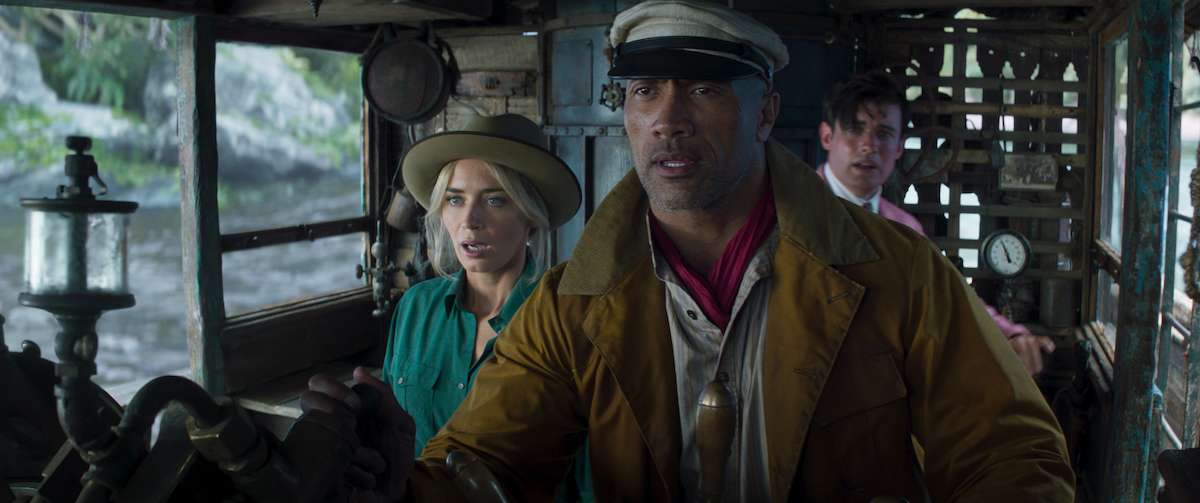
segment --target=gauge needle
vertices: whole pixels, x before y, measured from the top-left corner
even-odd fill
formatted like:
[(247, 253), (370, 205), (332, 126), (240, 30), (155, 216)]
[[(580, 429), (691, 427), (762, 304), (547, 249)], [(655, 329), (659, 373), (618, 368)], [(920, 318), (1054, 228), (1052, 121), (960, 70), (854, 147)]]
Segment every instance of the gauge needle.
[(1014, 261), (1013, 260), (1010, 254), (1006, 245), (1002, 243), (1001, 245), (1003, 250), (1006, 261), (1010, 263)]

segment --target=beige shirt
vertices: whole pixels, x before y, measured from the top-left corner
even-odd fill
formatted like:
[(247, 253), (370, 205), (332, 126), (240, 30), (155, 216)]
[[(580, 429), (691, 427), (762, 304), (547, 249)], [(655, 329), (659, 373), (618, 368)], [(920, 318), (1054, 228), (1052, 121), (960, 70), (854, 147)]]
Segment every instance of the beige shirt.
[(728, 375), (730, 388), (736, 393), (739, 412), (730, 456), (726, 463), (724, 501), (770, 501), (762, 383), (762, 358), (774, 253), (780, 239), (776, 228), (763, 243), (749, 263), (739, 286), (728, 325), (724, 332), (705, 317), (698, 304), (687, 291), (658, 250), (651, 244), (655, 274), (664, 283), (669, 327), (671, 334), (682, 441), (680, 474), (686, 502), (701, 500), (699, 455), (696, 446), (695, 431), (700, 395), (720, 371)]

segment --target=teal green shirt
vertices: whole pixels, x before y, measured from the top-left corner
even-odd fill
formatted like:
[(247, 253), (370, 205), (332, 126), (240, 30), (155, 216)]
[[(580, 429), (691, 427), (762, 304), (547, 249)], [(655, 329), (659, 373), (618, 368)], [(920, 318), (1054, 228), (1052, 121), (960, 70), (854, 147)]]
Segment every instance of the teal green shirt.
[[(473, 359), (478, 318), (463, 306), (464, 273), (460, 271), (453, 276), (434, 278), (415, 284), (404, 293), (393, 314), (383, 368), (383, 379), (390, 384), (398, 402), (413, 418), (415, 425), (415, 456), (419, 456), (425, 445), (447, 421), (465, 398), (480, 365), (491, 356), (494, 339), (488, 342), (478, 361)], [(487, 322), (494, 331), (500, 334), (538, 283), (540, 275), (533, 270), (531, 261), (527, 261), (525, 268), (498, 314)], [(582, 452), (576, 467), (575, 484), (581, 501), (592, 501), (590, 477), (579, 475), (590, 473), (586, 469), (586, 452)], [(559, 497), (560, 501), (572, 501), (576, 499)]]

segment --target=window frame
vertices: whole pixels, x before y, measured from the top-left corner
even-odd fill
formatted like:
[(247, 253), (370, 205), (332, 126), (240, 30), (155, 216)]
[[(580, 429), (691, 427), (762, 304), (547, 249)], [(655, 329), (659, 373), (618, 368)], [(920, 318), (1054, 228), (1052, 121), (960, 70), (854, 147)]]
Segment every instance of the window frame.
[[(365, 268), (371, 259), (368, 252), (370, 243), (376, 238), (372, 223), (377, 218), (373, 210), (377, 205), (370, 188), (379, 183), (373, 176), (374, 171), (365, 150), (368, 144), (367, 114), (371, 112), (364, 99), (360, 105), (364, 111), (361, 121), (363, 139), (362, 143), (360, 197), (363, 214), (353, 217), (317, 222), (301, 222), (290, 225), (224, 233), (219, 234), (221, 254), (269, 247), (358, 233), (364, 235), (360, 264)], [(370, 37), (363, 35), (348, 37), (341, 31), (325, 29), (296, 29), (243, 20), (219, 19), (214, 22), (215, 43), (245, 43), (276, 47), (298, 47), (359, 55), (370, 45)], [(334, 300), (343, 297), (345, 293), (370, 288), (369, 275), (365, 275), (368, 281), (358, 287), (312, 296), (291, 299), (280, 303), (257, 307), (246, 312), (226, 317), (227, 322), (235, 323), (243, 319), (253, 319), (258, 313), (275, 311), (281, 307), (307, 305), (322, 299)]]
[(287, 376), (345, 361), (370, 364), (372, 355), (381, 351), (379, 341), (386, 322), (370, 316), (374, 306), (370, 276), (361, 287), (297, 300), (227, 317), (224, 306), (222, 257), (223, 253), (359, 232), (363, 233), (362, 262), (363, 268), (376, 265), (367, 250), (380, 232), (391, 234), (386, 226), (371, 225), (380, 218), (386, 186), (397, 166), (405, 141), (399, 129), (376, 114), (362, 101), (362, 195), (364, 215), (352, 218), (225, 234), (220, 233), (216, 202), (215, 123), (215, 51), (218, 42), (235, 42), (300, 47), (363, 54), (373, 42), (371, 34), (319, 28), (294, 28), (253, 21), (192, 17), (181, 19), (177, 32), (181, 38), (181, 92), (197, 113), (181, 133), (193, 147), (184, 153), (183, 161), (184, 263), (185, 282), (195, 282), (189, 289), (189, 342), (195, 379), (212, 393), (244, 395)]
[[(1092, 206), (1091, 211), (1092, 217), (1090, 251), (1090, 270), (1087, 276), (1088, 283), (1085, 287), (1088, 301), (1088, 319), (1093, 328), (1092, 333), (1105, 337), (1104, 321), (1098, 319), (1101, 301), (1100, 280), (1099, 272), (1103, 270), (1120, 289), (1121, 256), (1119, 249), (1114, 249), (1105, 239), (1103, 226), (1105, 207), (1103, 201), (1109, 194), (1108, 162), (1111, 157), (1111, 100), (1115, 86), (1110, 81), (1115, 78), (1112, 56), (1114, 45), (1123, 39), (1128, 40), (1131, 18), (1128, 10), (1114, 17), (1101, 31), (1095, 59), (1094, 87), (1098, 99), (1094, 101), (1096, 124), (1093, 134), (1095, 144), (1100, 146), (1094, 158), (1099, 173), (1093, 178), (1091, 199)], [(1126, 134), (1125, 165), (1129, 167), (1132, 153), (1128, 145), (1131, 138)], [(1133, 102), (1129, 101), (1126, 110), (1127, 120), (1133, 113)], [(1106, 340), (1107, 345), (1115, 348), (1115, 341)], [(1124, 192), (1120, 196), (1124, 209)], [(1115, 218), (1123, 218), (1123, 212)]]

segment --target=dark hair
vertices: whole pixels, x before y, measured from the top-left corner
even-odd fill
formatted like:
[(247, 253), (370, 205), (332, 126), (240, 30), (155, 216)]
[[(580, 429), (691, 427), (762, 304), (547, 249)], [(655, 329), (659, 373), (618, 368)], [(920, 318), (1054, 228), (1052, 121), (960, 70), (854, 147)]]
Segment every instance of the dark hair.
[(864, 104), (873, 104), (878, 106), (899, 105), (901, 112), (900, 122), (902, 131), (908, 122), (908, 103), (904, 91), (889, 74), (881, 70), (874, 70), (853, 77), (847, 82), (836, 85), (825, 98), (823, 105), (823, 120), (832, 127), (840, 124), (844, 127), (853, 124), (856, 120), (859, 107)]

